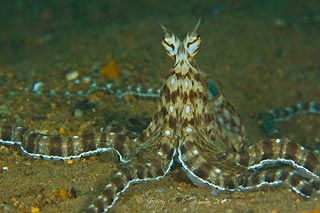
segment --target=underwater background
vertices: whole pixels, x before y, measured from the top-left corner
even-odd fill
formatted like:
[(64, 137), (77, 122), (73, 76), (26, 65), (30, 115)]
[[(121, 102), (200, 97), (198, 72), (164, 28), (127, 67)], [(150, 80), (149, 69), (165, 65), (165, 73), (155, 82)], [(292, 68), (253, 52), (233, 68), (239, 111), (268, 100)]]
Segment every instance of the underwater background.
[[(0, 125), (7, 123), (29, 127), (45, 133), (70, 135), (77, 134), (83, 129), (95, 129), (108, 124), (138, 132), (144, 129), (157, 107), (157, 99), (121, 98), (101, 92), (86, 93), (94, 85), (101, 87), (111, 82), (115, 89), (124, 88), (129, 84), (158, 88), (174, 63), (165, 53), (161, 44), (163, 33), (159, 23), (163, 24), (181, 38), (202, 18), (199, 30), (202, 41), (199, 53), (196, 59), (199, 66), (209, 77), (223, 86), (223, 92), (237, 108), (245, 124), (247, 136), (247, 146), (258, 142), (266, 137), (258, 127), (257, 116), (261, 113), (273, 108), (283, 107), (320, 99), (320, 1), (316, 0), (237, 0), (143, 1), (117, 0), (113, 1), (17, 0), (13, 1), (2, 0), (0, 10)], [(17, 148), (0, 146), (0, 211), (9, 212), (76, 212), (95, 197), (95, 190), (103, 185), (118, 165), (110, 153), (68, 162), (34, 160), (22, 155)], [(110, 212), (320, 212), (319, 197), (304, 200), (284, 187), (266, 188), (259, 191), (212, 195), (210, 189), (199, 188), (181, 178), (178, 172), (173, 172), (160, 181), (133, 185), (120, 198)], [(316, 139), (319, 135), (320, 118), (315, 115), (304, 115), (279, 125), (279, 132), (273, 136), (289, 138), (312, 149), (316, 146)]]

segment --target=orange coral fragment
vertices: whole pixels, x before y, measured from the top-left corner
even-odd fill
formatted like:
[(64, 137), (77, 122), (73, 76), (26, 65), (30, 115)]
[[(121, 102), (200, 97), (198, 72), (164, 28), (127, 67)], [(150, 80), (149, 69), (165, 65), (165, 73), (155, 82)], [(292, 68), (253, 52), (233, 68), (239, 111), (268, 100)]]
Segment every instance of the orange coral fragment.
[(101, 68), (99, 72), (100, 72), (100, 76), (101, 75), (104, 77), (108, 78), (112, 80), (118, 80), (120, 75), (120, 74), (116, 61), (113, 59), (111, 59), (106, 65)]
[(37, 213), (40, 212), (40, 208), (36, 206), (32, 206), (31, 208), (31, 212), (33, 213)]
[(59, 128), (59, 133), (61, 134), (65, 134), (65, 129), (62, 127)]
[(67, 164), (71, 165), (75, 162), (71, 159), (69, 159), (67, 162)]
[(64, 189), (59, 189), (59, 196), (62, 201), (66, 201), (69, 197), (68, 191)]

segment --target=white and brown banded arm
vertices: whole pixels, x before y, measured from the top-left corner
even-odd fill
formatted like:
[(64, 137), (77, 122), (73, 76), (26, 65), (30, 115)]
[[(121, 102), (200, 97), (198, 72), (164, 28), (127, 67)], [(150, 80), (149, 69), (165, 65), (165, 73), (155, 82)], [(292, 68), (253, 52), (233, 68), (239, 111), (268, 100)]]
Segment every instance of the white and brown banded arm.
[(221, 161), (223, 159), (216, 156), (220, 153), (216, 152), (215, 148), (208, 144), (209, 139), (205, 135), (198, 132), (193, 131), (194, 134), (190, 134), (185, 137), (181, 139), (178, 150), (178, 158), (182, 166), (183, 170), (185, 170), (189, 177), (196, 185), (204, 187), (208, 187), (219, 190), (225, 191), (235, 191), (237, 188), (237, 181), (236, 176), (230, 174), (233, 172), (227, 170), (231, 169)]
[(309, 198), (315, 193), (319, 193), (320, 183), (320, 179), (310, 179), (305, 177), (299, 173), (296, 169), (288, 167), (279, 168), (269, 169), (258, 171), (257, 170), (253, 171), (248, 171), (248, 173), (242, 173), (238, 175), (239, 190), (242, 191), (257, 190), (265, 186), (275, 186), (283, 184), (288, 186), (295, 192), (300, 195), (304, 197)]
[(304, 148), (304, 147), (297, 143), (292, 142), (288, 140), (274, 139), (262, 141), (251, 146), (246, 149), (239, 152), (236, 156), (236, 161), (238, 164), (247, 168), (250, 170), (258, 170), (267, 167), (281, 165), (288, 165), (298, 171), (302, 174), (307, 177), (319, 179), (320, 171), (319, 159), (313, 152)]
[(208, 112), (203, 114), (204, 120), (203, 118), (206, 128), (206, 134), (215, 138), (212, 143), (218, 144), (218, 140), (221, 144), (222, 143), (232, 151), (238, 151), (242, 149), (244, 145), (244, 137), (245, 129), (235, 107), (229, 102), (227, 98), (220, 93), (209, 101), (208, 106)]
[(296, 105), (285, 107), (280, 108), (272, 109), (266, 112), (262, 113), (259, 114), (257, 120), (258, 118), (258, 123), (259, 127), (263, 133), (267, 136), (273, 136), (274, 134), (279, 132), (279, 130), (275, 127), (276, 123), (288, 121), (294, 117), (298, 115), (310, 113), (311, 114), (320, 115), (320, 105), (318, 102), (314, 101), (309, 101), (311, 102), (303, 103), (297, 103)]
[(316, 114), (320, 115), (320, 104), (315, 101), (309, 101), (311, 102), (303, 103), (297, 103), (296, 105), (269, 110), (267, 113), (271, 115), (274, 122), (280, 122), (289, 120), (295, 116), (302, 114), (310, 113), (312, 114)]
[[(288, 165), (287, 164), (279, 165), (272, 164), (272, 166), (255, 168), (251, 167), (245, 168), (240, 168), (232, 167), (227, 165), (229, 161), (225, 156), (225, 160), (217, 158), (218, 162), (208, 156), (205, 152), (206, 150), (196, 146), (195, 144), (201, 144), (201, 138), (189, 137), (191, 138), (186, 137), (183, 144), (181, 144), (178, 150), (179, 158), (183, 168), (187, 173), (189, 178), (193, 181), (193, 183), (199, 186), (210, 187), (216, 190), (233, 192), (234, 191), (242, 191), (257, 190), (265, 186), (276, 186), (281, 184), (289, 186), (292, 190), (303, 197), (310, 198), (315, 192), (319, 194), (320, 183), (320, 179), (313, 175), (305, 174), (306, 172), (302, 171), (305, 167), (300, 167)], [(269, 155), (268, 160), (271, 159)]]
[[(156, 147), (146, 147), (138, 153), (137, 152), (135, 158), (128, 163), (123, 164), (117, 173), (114, 174), (111, 179), (94, 202), (90, 205), (86, 211), (87, 213), (91, 213), (106, 212), (115, 204), (121, 194), (132, 184), (147, 181), (152, 181), (159, 180), (165, 176), (169, 171), (174, 162), (174, 156), (176, 152), (174, 148), (170, 142), (171, 137), (167, 137), (162, 139), (157, 143), (153, 143), (150, 145), (156, 145)], [(155, 155), (146, 155), (146, 151), (154, 148), (161, 150)]]
[(101, 129), (99, 132), (85, 132), (81, 135), (68, 137), (63, 135), (47, 135), (36, 132), (23, 127), (7, 126), (2, 126), (0, 129), (0, 144), (7, 145), (14, 145), (18, 146), (23, 154), (33, 158), (38, 158), (52, 160), (65, 160), (74, 159), (106, 152), (109, 152), (113, 151), (117, 153), (122, 162), (127, 162), (130, 155), (130, 148), (131, 144), (128, 137), (106, 130)]
[(102, 192), (96, 199), (88, 208), (85, 212), (90, 213), (107, 212), (116, 202), (121, 194), (132, 184), (147, 181), (152, 181), (159, 180), (165, 176), (169, 172), (170, 168), (173, 163), (173, 159), (172, 156), (169, 156), (170, 160), (164, 161), (160, 161), (157, 159), (146, 163), (130, 162), (130, 164), (123, 165), (117, 173), (113, 176), (108, 184), (104, 188)]

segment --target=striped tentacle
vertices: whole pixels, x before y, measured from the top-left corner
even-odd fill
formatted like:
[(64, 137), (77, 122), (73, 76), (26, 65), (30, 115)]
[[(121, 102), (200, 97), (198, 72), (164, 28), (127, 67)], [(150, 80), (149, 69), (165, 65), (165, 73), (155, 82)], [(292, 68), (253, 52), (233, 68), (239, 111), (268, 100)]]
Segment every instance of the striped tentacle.
[(313, 114), (320, 115), (320, 104), (314, 101), (311, 101), (307, 103), (299, 103), (295, 105), (288, 107), (286, 107), (275, 109), (270, 110), (267, 112), (259, 114), (258, 119), (258, 123), (261, 130), (264, 134), (268, 136), (272, 136), (273, 134), (278, 132), (278, 131), (275, 126), (276, 123), (281, 122), (287, 121), (298, 115), (303, 114), (309, 113)]
[(288, 165), (297, 170), (301, 172), (307, 177), (312, 178), (319, 179), (320, 169), (319, 160), (316, 155), (312, 152), (306, 149), (302, 146), (296, 143), (292, 142), (288, 140), (275, 139), (271, 139), (254, 144), (247, 149), (243, 150), (236, 154), (236, 161), (240, 165), (251, 170), (261, 169), (266, 166)]
[(63, 160), (74, 159), (114, 150), (119, 156), (121, 161), (126, 161), (122, 158), (130, 155), (131, 143), (128, 143), (129, 139), (125, 136), (113, 132), (109, 130), (102, 130), (99, 132), (84, 132), (82, 135), (69, 137), (61, 135), (46, 135), (23, 127), (5, 126), (0, 127), (0, 144), (9, 145), (15, 145), (19, 147), (22, 153), (30, 157), (37, 158), (57, 160)]
[(137, 85), (129, 85), (122, 89), (118, 89), (114, 90), (117, 91), (114, 93), (118, 96), (117, 97), (121, 98), (125, 96), (130, 95), (140, 98), (152, 99), (156, 99), (160, 97), (161, 88), (143, 87), (139, 84)]
[[(126, 190), (132, 183), (137, 183), (145, 181), (151, 181), (158, 180), (165, 176), (169, 171), (174, 161), (173, 157), (176, 152), (172, 140), (174, 140), (174, 134), (167, 134), (164, 138), (162, 134), (170, 128), (166, 125), (162, 126), (158, 116), (159, 116), (164, 112), (160, 111), (155, 114), (152, 122), (149, 125), (137, 138), (129, 141), (129, 143), (133, 144), (131, 161), (122, 165), (119, 171), (111, 178), (110, 182), (106, 185), (104, 190), (91, 206), (90, 205), (86, 212), (107, 212), (116, 202), (120, 194)], [(115, 141), (115, 139), (111, 139), (109, 140)], [(148, 153), (155, 153), (151, 155)]]
[(281, 108), (277, 109), (269, 110), (268, 113), (270, 113), (275, 122), (279, 122), (288, 120), (292, 118), (297, 115), (302, 114), (309, 113), (316, 114), (320, 114), (320, 106), (317, 102), (313, 101), (311, 101), (307, 103), (299, 103), (295, 105), (288, 107)]
[(309, 179), (302, 176), (299, 172), (294, 169), (289, 167), (279, 168), (263, 170), (259, 171), (259, 170), (252, 171), (248, 173), (238, 175), (239, 191), (255, 190), (259, 189), (265, 186), (276, 186), (282, 184), (287, 185), (295, 192), (304, 197), (309, 198), (315, 192), (319, 193), (320, 184), (320, 180)]
[[(300, 195), (309, 198), (315, 192), (319, 192), (320, 182), (320, 178), (315, 178), (310, 175), (305, 175), (299, 171), (294, 167), (289, 166), (285, 164), (281, 167), (266, 167), (266, 165), (247, 169), (236, 168), (235, 166), (228, 165), (229, 159), (227, 156), (215, 159), (211, 158), (199, 149), (192, 140), (190, 137), (189, 140), (179, 147), (179, 159), (191, 180), (198, 186), (206, 186), (225, 191), (238, 191), (256, 190), (266, 186), (274, 186), (282, 184), (287, 185), (294, 191)], [(217, 159), (219, 162), (218, 166), (214, 166)], [(199, 137), (197, 142), (199, 143)]]
[[(221, 94), (212, 99), (208, 104), (208, 112), (203, 115), (206, 128), (206, 134), (211, 136), (211, 141), (215, 141), (213, 142), (217, 145), (217, 141), (221, 142), (224, 146), (228, 147), (230, 151), (238, 150), (236, 151), (242, 150), (244, 143), (244, 133), (245, 129), (237, 112), (234, 106), (230, 103), (226, 97)], [(212, 110), (215, 113), (211, 113)]]
[(215, 152), (214, 148), (209, 145), (203, 146), (207, 140), (203, 134), (199, 134), (195, 133), (197, 134), (187, 136), (181, 140), (183, 142), (179, 145), (178, 152), (178, 157), (179, 161), (182, 165), (183, 170), (185, 170), (188, 176), (193, 182), (195, 184), (202, 187), (208, 187), (213, 188), (218, 190), (222, 190), (235, 191), (238, 186), (238, 181), (231, 168), (234, 168), (235, 166), (231, 166), (223, 155), (219, 156), (219, 153), (214, 154)]
[(168, 155), (164, 154), (159, 159), (159, 156), (153, 156), (154, 160), (152, 160), (146, 163), (139, 162), (139, 160), (131, 161), (130, 163), (123, 165), (117, 173), (112, 177), (110, 181), (105, 187), (103, 191), (94, 202), (94, 203), (90, 205), (86, 211), (89, 213), (106, 212), (115, 204), (118, 199), (120, 194), (124, 192), (131, 184), (146, 181), (153, 181), (158, 180), (165, 176), (169, 171), (173, 163), (173, 155), (175, 155), (175, 151), (171, 150)]

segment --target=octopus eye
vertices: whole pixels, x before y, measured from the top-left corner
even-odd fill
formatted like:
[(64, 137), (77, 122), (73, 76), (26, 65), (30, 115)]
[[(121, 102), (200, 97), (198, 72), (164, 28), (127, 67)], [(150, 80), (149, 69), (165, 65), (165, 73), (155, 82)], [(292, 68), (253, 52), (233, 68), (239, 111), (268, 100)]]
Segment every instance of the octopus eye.
[(166, 33), (163, 39), (162, 44), (164, 47), (168, 55), (173, 58), (177, 55), (179, 46), (180, 45), (180, 41), (173, 35), (175, 34), (167, 33)]
[(174, 38), (172, 37), (168, 37), (166, 36), (163, 40), (163, 41), (166, 46), (171, 48), (171, 51), (173, 51), (174, 47), (174, 41), (173, 43)]
[(189, 35), (189, 39), (187, 45), (188, 49), (190, 46), (191, 45), (196, 42), (197, 42), (197, 41), (200, 37), (200, 36), (194, 33), (191, 33), (191, 35)]
[(186, 45), (185, 47), (190, 56), (193, 56), (197, 54), (195, 53), (197, 53), (200, 46), (201, 39), (200, 38), (199, 34), (193, 32), (191, 33), (187, 36), (185, 45)]

